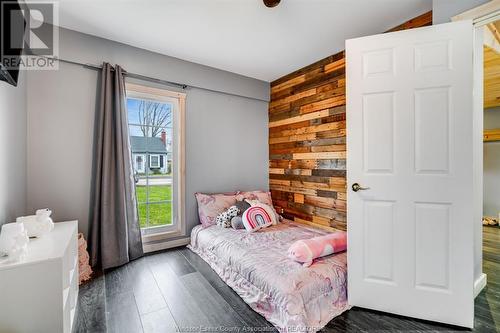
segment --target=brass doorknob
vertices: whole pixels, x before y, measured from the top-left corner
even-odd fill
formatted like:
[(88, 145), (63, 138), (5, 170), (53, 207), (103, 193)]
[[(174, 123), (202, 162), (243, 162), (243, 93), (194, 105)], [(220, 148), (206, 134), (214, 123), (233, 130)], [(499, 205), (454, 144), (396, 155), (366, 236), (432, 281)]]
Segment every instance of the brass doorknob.
[(363, 187), (358, 184), (359, 183), (354, 183), (352, 186), (352, 190), (355, 192), (357, 192), (361, 190), (368, 190), (371, 188), (367, 187)]

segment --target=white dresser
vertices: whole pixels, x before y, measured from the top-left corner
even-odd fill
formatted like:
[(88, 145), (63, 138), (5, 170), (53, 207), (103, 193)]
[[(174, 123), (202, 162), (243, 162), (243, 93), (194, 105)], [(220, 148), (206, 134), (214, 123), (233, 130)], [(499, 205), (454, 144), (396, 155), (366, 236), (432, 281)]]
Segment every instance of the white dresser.
[(29, 332), (44, 333), (71, 332), (75, 315), (76, 306), (78, 295), (78, 254), (77, 237), (78, 221), (55, 223), (55, 227), (52, 232), (40, 238), (30, 239), (28, 255), (24, 261), (16, 263), (0, 264), (0, 332)]

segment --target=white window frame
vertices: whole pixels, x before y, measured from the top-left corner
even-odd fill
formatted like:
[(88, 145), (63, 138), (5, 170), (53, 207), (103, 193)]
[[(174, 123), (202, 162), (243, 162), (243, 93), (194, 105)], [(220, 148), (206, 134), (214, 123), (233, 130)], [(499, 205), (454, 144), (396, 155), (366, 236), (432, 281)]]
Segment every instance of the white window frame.
[[(135, 154), (134, 162), (135, 164), (135, 170), (140, 173), (144, 173), (146, 172), (145, 168), (146, 162), (146, 158), (144, 154)], [(143, 158), (142, 159), (142, 167), (143, 168), (139, 169), (139, 165), (137, 159), (139, 157)]]
[[(127, 98), (133, 98), (151, 100), (163, 102), (167, 102), (173, 105), (173, 123), (172, 127), (173, 131), (172, 144), (172, 177), (173, 181), (172, 194), (172, 219), (173, 224), (169, 226), (153, 227), (142, 229), (142, 236), (144, 252), (149, 252), (170, 247), (167, 243), (173, 238), (187, 236), (186, 232), (185, 209), (185, 106), (186, 94), (153, 87), (126, 82)], [(160, 159), (158, 154), (152, 154), (158, 156), (158, 162), (160, 165)]]
[[(154, 168), (156, 169), (160, 168), (161, 163), (160, 162), (160, 154), (149, 154), (149, 166), (150, 168)], [(157, 159), (157, 165), (153, 165), (152, 161), (153, 161), (152, 157), (156, 157)]]

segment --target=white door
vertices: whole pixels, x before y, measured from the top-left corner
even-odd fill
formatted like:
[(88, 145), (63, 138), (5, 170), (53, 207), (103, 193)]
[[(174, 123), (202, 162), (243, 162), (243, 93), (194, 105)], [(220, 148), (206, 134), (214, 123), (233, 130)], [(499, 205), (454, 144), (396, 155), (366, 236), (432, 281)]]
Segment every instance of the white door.
[[(470, 21), (452, 23), (355, 39), (346, 41), (347, 78), (348, 208), (348, 298), (351, 305), (423, 319), (469, 327), (473, 326), (474, 309), (473, 296), (473, 106), (472, 98), (473, 86), (473, 29)], [(356, 191), (352, 188), (356, 182), (363, 188)]]

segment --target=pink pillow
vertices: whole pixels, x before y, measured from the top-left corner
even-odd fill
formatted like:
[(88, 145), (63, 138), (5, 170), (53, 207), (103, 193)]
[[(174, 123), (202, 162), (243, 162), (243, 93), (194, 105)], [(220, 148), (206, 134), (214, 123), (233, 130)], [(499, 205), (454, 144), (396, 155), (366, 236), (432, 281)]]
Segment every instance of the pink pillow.
[(298, 262), (302, 262), (304, 267), (309, 267), (312, 263), (313, 259), (339, 252), (346, 250), (347, 246), (347, 233), (342, 231), (341, 231), (309, 239), (298, 240), (291, 245), (288, 251), (288, 257)]
[(200, 221), (203, 226), (206, 227), (216, 224), (216, 217), (221, 213), (226, 210), (230, 207), (236, 204), (236, 193), (233, 192), (231, 193), (211, 194), (195, 193), (198, 205), (198, 212)]
[(244, 226), (247, 231), (251, 232), (259, 230), (259, 229), (267, 227), (273, 224), (271, 216), (265, 208), (261, 206), (252, 206), (245, 211), (242, 216), (242, 221)]
[(267, 191), (249, 191), (245, 192), (238, 192), (237, 195), (238, 200), (248, 199), (251, 200), (257, 200), (272, 207), (273, 206), (272, 202), (271, 193)]

